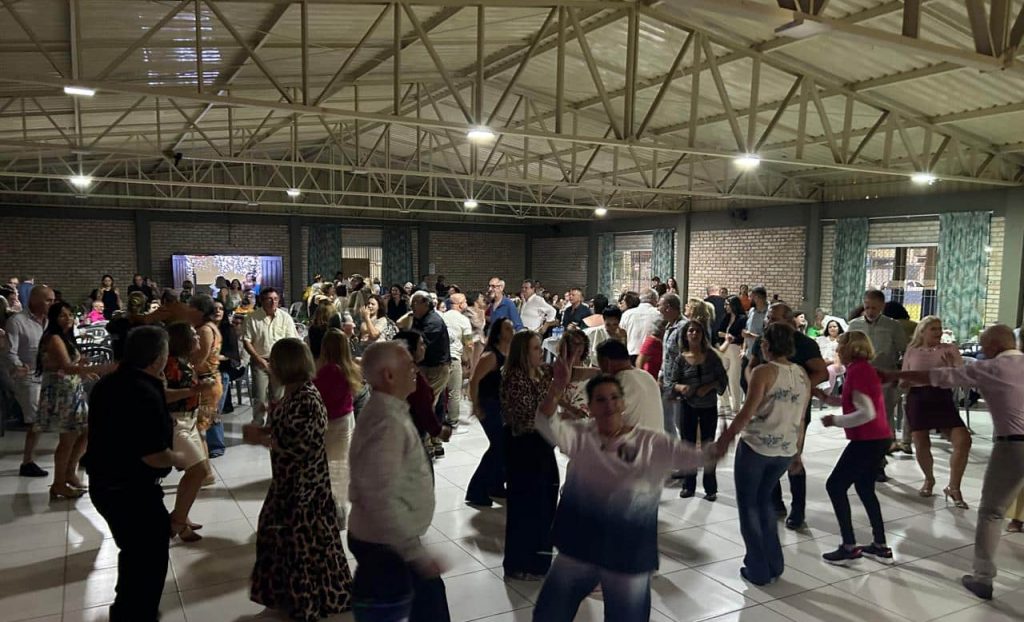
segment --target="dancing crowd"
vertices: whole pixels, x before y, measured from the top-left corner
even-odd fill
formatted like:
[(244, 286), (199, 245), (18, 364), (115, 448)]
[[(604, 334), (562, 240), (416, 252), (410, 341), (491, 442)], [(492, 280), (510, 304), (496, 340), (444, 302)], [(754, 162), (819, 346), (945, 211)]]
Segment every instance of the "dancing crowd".
[[(667, 486), (679, 486), (679, 498), (696, 498), (699, 474), (704, 503), (718, 500), (717, 464), (732, 452), (736, 507), (745, 551), (741, 576), (754, 586), (774, 583), (786, 570), (777, 522), (792, 530), (807, 529), (805, 452), (814, 405), (839, 407), (819, 419), (823, 426), (843, 428), (848, 442), (825, 483), (842, 540), (822, 561), (843, 566), (862, 557), (893, 564), (875, 485), (887, 481), (885, 462), (896, 451), (915, 455), (925, 480), (917, 495), (931, 497), (936, 483), (930, 445), (935, 431), (953, 445), (944, 497), (957, 509), (968, 509), (960, 488), (971, 443), (953, 388), (977, 388), (986, 401), (995, 427), (992, 455), (982, 488), (973, 571), (961, 581), (978, 598), (991, 598), (1001, 520), (1010, 511), (1010, 530), (1020, 530), (1024, 499), (1024, 357), (1012, 329), (996, 324), (980, 333), (978, 355), (964, 358), (934, 315), (913, 323), (903, 307), (871, 289), (849, 317), (799, 311), (761, 287), (709, 288), (705, 298), (681, 296), (674, 278), (652, 280), (648, 289), (586, 299), (580, 287), (556, 296), (528, 278), (513, 295), (499, 276), (489, 280), (486, 291), (464, 291), (443, 278), (381, 288), (381, 282), (339, 273), (332, 280), (318, 276), (287, 311), (276, 288), (219, 277), (207, 294), (188, 281), (181, 290), (164, 290), (137, 274), (124, 300), (109, 274), (77, 310), (46, 285), (13, 279), (0, 290), (0, 388), (27, 424), (21, 477), (47, 477), (33, 459), (40, 433), (59, 433), (50, 496), (73, 499), (88, 492), (121, 549), (113, 620), (156, 621), (167, 568), (169, 538), (196, 543), (203, 527), (188, 516), (203, 486), (214, 482), (209, 462), (225, 453), (223, 414), (231, 409), (230, 386), (241, 377), (251, 380), (252, 419), (241, 428), (244, 441), (269, 448), (272, 479), (260, 514), (250, 598), (296, 619), (314, 620), (352, 608), (358, 621), (449, 620), (442, 565), (421, 544), (434, 512), (433, 462), (444, 458), (444, 445), (476, 420), (489, 444), (467, 487), (465, 502), (474, 508), (505, 506), (504, 573), (506, 579), (543, 582), (533, 616), (537, 621), (571, 621), (583, 599), (600, 585), (607, 620), (649, 620), (651, 574), (658, 568), (657, 509)], [(858, 540), (851, 517), (849, 488), (853, 487), (872, 526), (870, 541)], [(182, 472), (172, 510), (165, 509), (161, 482), (174, 468)], [(99, 348), (84, 337), (101, 326), (110, 334)], [(555, 450), (570, 459), (562, 482)], [(359, 566), (351, 573), (342, 536)], [(783, 495), (783, 474), (789, 485), (789, 508)]]

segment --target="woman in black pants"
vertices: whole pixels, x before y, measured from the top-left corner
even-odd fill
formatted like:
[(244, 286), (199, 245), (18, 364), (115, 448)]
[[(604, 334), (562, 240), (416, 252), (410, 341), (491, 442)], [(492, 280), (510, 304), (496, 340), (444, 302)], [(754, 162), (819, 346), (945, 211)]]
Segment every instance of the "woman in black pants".
[[(843, 541), (838, 550), (822, 555), (826, 562), (839, 565), (866, 556), (883, 563), (893, 563), (892, 551), (886, 544), (883, 519), (875, 490), (877, 466), (884, 457), (891, 442), (891, 431), (886, 417), (881, 381), (876, 371), (869, 362), (876, 356), (870, 340), (862, 331), (851, 331), (841, 335), (838, 340), (837, 355), (846, 369), (842, 398), (827, 397), (830, 404), (842, 406), (843, 416), (827, 415), (821, 419), (825, 427), (835, 426), (844, 428), (849, 442), (825, 484), (839, 524)], [(853, 485), (866, 510), (873, 531), (873, 542), (865, 546), (858, 546), (854, 535), (848, 491)], [(824, 394), (818, 389), (819, 398)]]
[(501, 408), (505, 425), (506, 474), (508, 487), (504, 557), (505, 578), (538, 581), (548, 572), (552, 558), (551, 528), (556, 509), (560, 479), (553, 447), (534, 428), (535, 414), (551, 383), (552, 375), (551, 367), (543, 362), (540, 336), (531, 331), (522, 331), (513, 337), (503, 371), (501, 385)]
[(514, 326), (509, 318), (500, 318), (493, 323), (484, 352), (475, 369), (469, 385), (470, 398), (473, 405), (473, 414), (480, 421), (489, 442), (489, 446), (473, 475), (467, 488), (466, 503), (473, 506), (492, 507), (492, 497), (506, 499), (505, 482), (505, 459), (504, 436), (500, 397), (500, 392), (502, 372), (514, 333)]
[[(696, 444), (698, 435), (703, 446), (714, 441), (718, 419), (717, 408), (717, 397), (728, 387), (728, 377), (722, 360), (710, 346), (707, 335), (707, 328), (699, 321), (690, 321), (682, 327), (681, 351), (673, 379), (673, 390), (682, 400), (681, 428), (683, 440)], [(704, 468), (703, 483), (706, 501), (715, 501), (717, 497), (717, 481), (713, 464)], [(696, 473), (685, 475), (680, 498), (693, 497), (695, 493)]]

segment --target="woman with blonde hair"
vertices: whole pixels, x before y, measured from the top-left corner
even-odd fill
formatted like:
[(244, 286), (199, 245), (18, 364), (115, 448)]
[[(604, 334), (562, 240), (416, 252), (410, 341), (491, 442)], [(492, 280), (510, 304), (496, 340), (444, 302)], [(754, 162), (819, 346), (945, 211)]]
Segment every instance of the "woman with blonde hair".
[(284, 338), (275, 343), (269, 356), (269, 368), (274, 381), (284, 388), (284, 396), (269, 418), (270, 426), (258, 432), (262, 443), (270, 447), (273, 476), (258, 521), (255, 565), (251, 576), (250, 599), (271, 609), (279, 610), (298, 620), (315, 620), (351, 609), (351, 576), (341, 538), (341, 526), (331, 487), (326, 444), (328, 413), (320, 393), (314, 384), (315, 364), (307, 345), (295, 338)]
[[(930, 429), (939, 429), (942, 434), (950, 439), (953, 449), (950, 459), (950, 477), (948, 486), (943, 491), (947, 501), (951, 498), (957, 508), (967, 509), (960, 488), (972, 442), (950, 389), (903, 383), (904, 388), (909, 387), (906, 416), (918, 464), (926, 479), (918, 494), (923, 497), (930, 497), (935, 483), (931, 450)], [(923, 371), (944, 367), (961, 367), (965, 364), (955, 344), (942, 344), (942, 320), (936, 316), (927, 316), (918, 323), (903, 360), (902, 371)]]
[(695, 321), (699, 322), (704, 326), (710, 341), (712, 338), (710, 331), (714, 323), (714, 307), (698, 298), (692, 298), (687, 301), (684, 314), (689, 321)]
[(320, 393), (327, 410), (326, 446), (331, 485), (342, 529), (346, 529), (349, 474), (349, 449), (354, 427), (354, 397), (362, 388), (361, 370), (352, 357), (349, 339), (340, 329), (330, 328), (323, 338), (317, 363), (317, 372), (313, 382)]
[[(893, 553), (887, 545), (881, 509), (875, 492), (876, 472), (886, 453), (891, 441), (891, 431), (886, 415), (881, 379), (870, 362), (876, 355), (869, 337), (863, 332), (854, 330), (842, 334), (838, 340), (837, 354), (842, 364), (846, 366), (846, 377), (841, 398), (829, 398), (829, 404), (842, 407), (843, 415), (826, 415), (820, 420), (825, 427), (844, 427), (849, 442), (825, 484), (841, 531), (842, 543), (837, 550), (823, 555), (823, 559), (830, 564), (844, 565), (865, 555), (882, 563), (893, 563)], [(863, 504), (873, 532), (873, 541), (870, 545), (858, 546), (855, 537), (848, 494), (850, 486), (854, 487)]]

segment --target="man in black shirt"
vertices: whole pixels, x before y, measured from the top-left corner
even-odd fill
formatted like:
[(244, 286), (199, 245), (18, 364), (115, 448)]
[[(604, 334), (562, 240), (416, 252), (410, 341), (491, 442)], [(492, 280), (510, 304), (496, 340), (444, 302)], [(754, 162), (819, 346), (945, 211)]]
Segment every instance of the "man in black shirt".
[[(806, 505), (806, 473), (802, 464), (801, 456), (805, 437), (801, 435), (798, 445), (798, 451), (789, 467), (788, 474), (792, 496), (791, 508), (785, 524), (788, 529), (797, 530), (805, 526), (804, 522)], [(821, 355), (820, 349), (815, 340), (797, 331), (794, 336), (795, 342), (795, 352), (790, 361), (802, 367), (808, 375), (810, 382), (810, 390), (828, 379), (827, 367)], [(775, 303), (768, 308), (765, 322), (766, 326), (776, 322), (787, 323), (796, 329), (794, 311), (785, 303)], [(746, 372), (748, 380), (753, 369), (764, 362), (761, 358), (761, 339), (759, 336), (752, 345), (750, 362)], [(773, 500), (779, 514), (784, 516), (786, 512), (779, 482), (773, 490)], [(805, 413), (804, 426), (805, 431), (811, 420), (810, 399)]]
[(83, 461), (90, 477), (90, 495), (97, 509), (107, 522), (119, 550), (116, 598), (110, 609), (110, 621), (151, 622), (159, 619), (159, 605), (167, 572), (170, 517), (164, 505), (160, 481), (173, 467), (186, 468), (184, 454), (172, 451), (173, 424), (166, 402), (162, 377), (168, 356), (168, 338), (165, 330), (152, 325), (132, 329), (126, 340), (123, 359), (117, 371), (101, 379), (93, 389), (89, 402), (89, 450)]
[(583, 303), (583, 291), (579, 288), (572, 288), (569, 293), (568, 301), (570, 305), (563, 308), (562, 314), (562, 326), (567, 329), (571, 327), (581, 329), (585, 328), (584, 319), (592, 314), (589, 307)]
[(133, 277), (133, 283), (128, 288), (127, 293), (129, 295), (136, 291), (145, 294), (147, 303), (155, 298), (155, 293), (150, 285), (146, 284), (144, 277), (140, 274), (135, 274)]
[(412, 328), (422, 333), (427, 353), (419, 366), (431, 385), (435, 408), (442, 391), (446, 389), (450, 371), (450, 343), (448, 331), (442, 317), (436, 311), (430, 295), (426, 292), (415, 292), (410, 299), (410, 305), (413, 316)]

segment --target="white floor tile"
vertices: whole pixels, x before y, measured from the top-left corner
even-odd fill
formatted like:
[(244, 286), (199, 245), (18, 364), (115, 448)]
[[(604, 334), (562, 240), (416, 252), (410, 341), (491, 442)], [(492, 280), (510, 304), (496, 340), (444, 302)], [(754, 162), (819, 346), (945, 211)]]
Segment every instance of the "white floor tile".
[(652, 608), (678, 622), (688, 622), (705, 619), (726, 614), (756, 604), (753, 600), (748, 599), (741, 594), (712, 579), (694, 570), (683, 570), (652, 578)]
[[(820, 589), (795, 595), (787, 598), (769, 602), (765, 606), (795, 622), (819, 622), (823, 621), (836, 622), (910, 622), (909, 619), (884, 609), (872, 602), (830, 586), (826, 586)], [(924, 618), (913, 618), (918, 621)]]
[(516, 591), (507, 585), (492, 573), (486, 570), (454, 577), (445, 580), (445, 584), (452, 622), (462, 622), (478, 619), (528, 606), (530, 603)]

